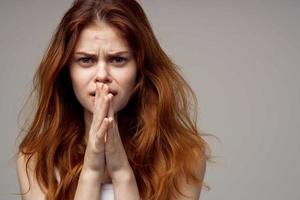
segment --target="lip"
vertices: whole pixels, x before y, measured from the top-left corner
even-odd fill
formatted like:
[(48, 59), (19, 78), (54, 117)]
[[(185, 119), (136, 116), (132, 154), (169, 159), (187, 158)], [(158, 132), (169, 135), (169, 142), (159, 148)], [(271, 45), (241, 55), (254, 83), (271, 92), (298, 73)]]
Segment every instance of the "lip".
[[(113, 90), (109, 90), (108, 93), (110, 93), (114, 96), (116, 96), (118, 93), (117, 92)], [(89, 93), (89, 95), (95, 97), (96, 91), (93, 91)]]

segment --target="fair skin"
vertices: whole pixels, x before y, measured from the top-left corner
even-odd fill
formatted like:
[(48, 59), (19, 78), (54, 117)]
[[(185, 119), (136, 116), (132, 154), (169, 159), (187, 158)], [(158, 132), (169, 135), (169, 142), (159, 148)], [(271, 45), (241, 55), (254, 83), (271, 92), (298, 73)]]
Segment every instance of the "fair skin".
[[(100, 183), (112, 181), (116, 199), (126, 198), (131, 199), (139, 199), (138, 191), (134, 175), (128, 161), (120, 136), (116, 119), (117, 112), (126, 106), (135, 83), (137, 67), (130, 48), (125, 40), (119, 36), (117, 31), (104, 23), (100, 23), (96, 25), (89, 26), (82, 32), (75, 50), (75, 60), (70, 67), (70, 74), (74, 91), (77, 98), (84, 108), (84, 117), (86, 126), (87, 144), (87, 149), (85, 154), (83, 167), (75, 195), (75, 199), (98, 199), (101, 185)], [(95, 92), (95, 98), (91, 93)], [(94, 187), (87, 187), (89, 184)], [(94, 193), (95, 195), (89, 196)]]
[[(135, 83), (137, 67), (131, 51), (126, 41), (119, 36), (117, 31), (104, 23), (99, 23), (96, 25), (92, 25), (83, 30), (74, 51), (74, 58), (70, 68), (70, 74), (74, 91), (78, 100), (84, 108), (84, 116), (86, 128), (86, 137), (88, 141), (92, 133), (91, 133), (93, 126), (101, 127), (100, 126), (105, 117), (111, 118), (111, 120), (116, 119), (117, 112), (126, 106)], [(108, 167), (104, 182), (111, 182), (110, 178), (114, 175), (110, 168)], [(115, 124), (117, 127), (109, 129), (117, 132), (116, 137), (119, 138), (119, 132), (115, 121), (112, 125)], [(123, 149), (117, 152), (125, 152), (122, 143), (115, 145)], [(111, 146), (110, 139), (107, 143), (107, 148)], [(121, 160), (127, 160), (126, 153)], [(100, 89), (96, 90), (98, 84)], [(114, 149), (108, 149), (110, 151), (114, 151)], [(99, 104), (97, 104), (97, 100), (99, 100)], [(107, 160), (108, 162), (112, 162), (111, 160)], [(108, 172), (111, 172), (108, 177)], [(99, 95), (96, 94), (98, 90)], [(129, 164), (124, 162), (123, 164)]]
[[(83, 166), (74, 199), (81, 199), (98, 200), (100, 195), (101, 183), (112, 183), (114, 191), (115, 199), (125, 199), (136, 200), (140, 199), (136, 182), (133, 171), (129, 164), (125, 150), (121, 140), (118, 128), (118, 123), (116, 119), (117, 112), (124, 108), (127, 104), (134, 86), (136, 77), (137, 67), (130, 48), (125, 40), (119, 35), (117, 30), (100, 21), (99, 23), (86, 27), (81, 33), (74, 52), (74, 58), (70, 66), (70, 75), (75, 95), (78, 100), (84, 109), (84, 117), (86, 128), (87, 149), (85, 153)], [(17, 163), (20, 187), (22, 192), (27, 191), (30, 180), (31, 186), (30, 192), (21, 198), (25, 200), (30, 199), (44, 199), (44, 195), (33, 174), (34, 158), (29, 166), (29, 181), (25, 172), (25, 161), (23, 156), (20, 156)], [(189, 199), (198, 199), (200, 195), (200, 188), (187, 183), (182, 179), (180, 187), (183, 193), (187, 194), (191, 198), (180, 198), (180, 200)], [(205, 171), (205, 161), (203, 161), (199, 167), (199, 177), (202, 181)]]

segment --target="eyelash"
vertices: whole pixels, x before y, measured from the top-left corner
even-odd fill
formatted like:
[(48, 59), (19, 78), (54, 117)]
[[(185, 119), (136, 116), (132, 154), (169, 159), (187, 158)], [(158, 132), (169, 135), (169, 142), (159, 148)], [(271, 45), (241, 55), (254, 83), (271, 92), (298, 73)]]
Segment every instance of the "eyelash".
[[(114, 57), (110, 57), (108, 60), (113, 63), (113, 61), (119, 60), (120, 61), (115, 63), (117, 64), (124, 63), (127, 61), (127, 58), (119, 56), (112, 56)], [(78, 62), (80, 62), (84, 64), (88, 64), (90, 63), (89, 61), (95, 62), (93, 61), (97, 60), (91, 57), (82, 57), (78, 59)], [(121, 58), (121, 62), (120, 60)], [(85, 62), (86, 61), (88, 62)]]
[(86, 62), (88, 60), (89, 61), (94, 60), (92, 61), (96, 60), (90, 57), (81, 57), (83, 58), (79, 58), (78, 61), (79, 62), (83, 62), (81, 63), (86, 64), (88, 63), (83, 61), (85, 60)]
[(119, 56), (115, 56), (113, 57), (112, 57), (109, 59), (110, 61), (115, 60), (116, 62), (117, 59), (121, 59), (121, 61), (116, 63), (122, 63), (127, 61), (127, 58)]

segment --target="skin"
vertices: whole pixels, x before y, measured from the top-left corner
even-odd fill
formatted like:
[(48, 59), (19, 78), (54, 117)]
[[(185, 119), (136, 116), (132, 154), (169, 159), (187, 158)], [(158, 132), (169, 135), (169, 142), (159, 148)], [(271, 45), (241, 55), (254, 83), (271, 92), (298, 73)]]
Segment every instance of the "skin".
[[(137, 67), (131, 51), (126, 41), (119, 35), (117, 30), (104, 23), (98, 23), (87, 27), (82, 31), (75, 49), (74, 58), (69, 70), (74, 92), (78, 100), (84, 108), (84, 116), (86, 128), (86, 136), (88, 143), (84, 159), (83, 169), (83, 173), (91, 173), (94, 177), (98, 177), (100, 183), (110, 182), (117, 183), (122, 181), (122, 178), (126, 179), (133, 174), (130, 166), (120, 137), (116, 118), (117, 112), (126, 106), (132, 92), (135, 83)], [(91, 96), (91, 92), (95, 92), (95, 96)]]
[[(110, 91), (111, 90), (118, 93), (113, 99), (113, 107), (115, 114), (127, 105), (130, 96), (135, 83), (137, 67), (130, 48), (125, 40), (119, 36), (118, 31), (104, 23), (97, 23), (97, 24), (89, 26), (83, 30), (76, 45), (75, 50), (74, 57), (69, 69), (73, 87), (76, 97), (83, 107), (84, 111), (85, 124), (87, 125), (86, 133), (88, 132), (92, 120), (94, 109), (94, 105), (95, 97), (90, 96), (90, 92), (94, 92), (96, 89), (96, 83), (103, 83), (108, 86)], [(87, 56), (85, 53), (92, 54)], [(125, 52), (119, 54), (117, 52)]]
[[(117, 113), (126, 106), (131, 95), (135, 82), (137, 70), (137, 66), (127, 42), (119, 35), (118, 31), (104, 23), (100, 22), (85, 28), (81, 33), (75, 49), (74, 57), (69, 69), (71, 79), (74, 92), (76, 97), (83, 107), (86, 132), (87, 148), (85, 153), (83, 167), (79, 179), (74, 199), (79, 200), (83, 199), (98, 200), (100, 195), (101, 183), (113, 182), (115, 199), (125, 199), (136, 200), (140, 199), (135, 177), (129, 164), (128, 159), (121, 140), (116, 119)], [(31, 184), (31, 189), (26, 195), (22, 195), (22, 200), (37, 199), (44, 199), (45, 196), (36, 180), (34, 175), (35, 157), (29, 162), (28, 170), (29, 180), (26, 174), (26, 162), (24, 157), (21, 153), (17, 160), (17, 171), (21, 192), (26, 192)], [(179, 187), (183, 193), (189, 196), (188, 198), (180, 197), (176, 200), (184, 200), (199, 199), (201, 187), (188, 183), (184, 177), (182, 177)], [(197, 175), (202, 181), (205, 173), (205, 159), (199, 161)], [(96, 93), (94, 97), (89, 94), (92, 92)], [(120, 51), (128, 53), (115, 54)], [(83, 54), (77, 52), (85, 52), (91, 55)]]

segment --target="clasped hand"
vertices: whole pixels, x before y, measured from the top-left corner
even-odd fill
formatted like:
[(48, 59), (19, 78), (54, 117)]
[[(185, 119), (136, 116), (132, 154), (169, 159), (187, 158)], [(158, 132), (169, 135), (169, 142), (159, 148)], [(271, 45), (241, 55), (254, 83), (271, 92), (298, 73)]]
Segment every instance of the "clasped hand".
[(114, 112), (112, 104), (113, 98), (114, 96), (108, 92), (108, 86), (102, 83), (96, 83), (96, 91), (94, 109), (93, 118), (90, 129), (89, 134), (84, 160), (83, 169), (92, 173), (94, 177), (98, 177), (101, 182), (105, 172), (105, 167), (113, 182), (118, 180), (120, 177), (121, 179), (123, 174), (129, 175), (132, 169), (129, 164), (127, 156), (122, 142), (120, 136), (118, 128), (117, 121), (114, 116)]

